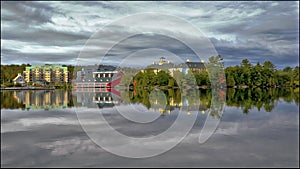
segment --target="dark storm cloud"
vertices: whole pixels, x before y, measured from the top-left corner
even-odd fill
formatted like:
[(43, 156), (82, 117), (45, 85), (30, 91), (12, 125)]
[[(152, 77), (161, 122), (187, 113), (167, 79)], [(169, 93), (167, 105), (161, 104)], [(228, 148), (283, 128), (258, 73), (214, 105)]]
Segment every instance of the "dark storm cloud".
[(32, 24), (40, 24), (50, 22), (52, 22), (51, 17), (54, 13), (58, 13), (53, 7), (37, 2), (23, 2), (13, 1), (9, 2), (5, 1), (7, 2), (1, 2), (2, 8), (3, 9), (7, 10), (9, 12), (5, 12), (1, 13), (1, 18), (3, 21), (18, 22), (18, 23), (22, 22), (29, 25)]
[(101, 1), (103, 2), (95, 1), (90, 1), (82, 2), (78, 1), (80, 2), (72, 2), (73, 4), (78, 5), (87, 6), (89, 7), (94, 6), (101, 7), (101, 8), (113, 10), (120, 9), (119, 6), (114, 5), (114, 6), (109, 3), (110, 2)]
[[(175, 60), (172, 60), (171, 53), (175, 54), (180, 57), (185, 61), (187, 56), (190, 59), (197, 57), (193, 51), (190, 48), (180, 41), (176, 39), (161, 35), (145, 35), (139, 34), (141, 35), (136, 35), (120, 42), (113, 47), (105, 56), (109, 59), (115, 59), (115, 61), (119, 62), (125, 59), (127, 63), (131, 63), (132, 65), (145, 66), (152, 64), (153, 61), (157, 61), (160, 57), (164, 56), (168, 60), (175, 62)], [(142, 50), (147, 50), (138, 54), (134, 53), (138, 51), (144, 51)], [(137, 59), (139, 62), (137, 63)], [(129, 58), (127, 57), (132, 56)], [(107, 56), (110, 55), (110, 57)], [(146, 57), (143, 56), (148, 56)]]
[[(244, 20), (230, 24), (226, 24), (215, 27), (215, 31), (221, 34), (228, 34), (235, 38), (235, 40), (225, 40), (215, 39), (217, 36), (212, 39), (219, 53), (226, 57), (227, 56), (233, 57), (232, 62), (236, 64), (235, 58), (240, 61), (243, 58), (247, 58), (253, 62), (265, 60), (269, 60), (282, 67), (282, 65), (297, 65), (299, 62), (298, 55), (299, 57), (299, 46), (296, 44), (299, 44), (299, 14), (297, 4), (296, 2), (290, 2), (283, 4), (277, 4), (280, 2), (272, 2), (272, 4), (265, 2), (258, 3), (248, 2), (242, 3), (234, 3), (218, 4), (216, 5), (217, 9), (221, 10), (225, 8), (234, 9), (247, 12), (249, 10), (262, 10), (256, 16), (250, 17), (246, 16)], [(231, 42), (236, 40), (236, 43)], [(230, 65), (232, 64), (228, 63), (226, 64)]]
[(24, 64), (22, 63), (28, 64), (26, 63), (33, 64), (47, 64), (45, 63), (52, 64), (60, 63), (65, 64), (73, 64), (77, 63), (75, 61), (78, 55), (79, 51), (78, 52), (74, 52), (64, 53), (66, 52), (49, 53), (43, 52), (45, 53), (32, 53), (28, 52), (24, 53), (17, 50), (7, 49), (2, 49), (1, 52), (1, 61), (2, 63), (11, 64)]
[(175, 53), (178, 55), (186, 54), (190, 54), (190, 55), (194, 54), (192, 50), (182, 42), (176, 39), (167, 36), (155, 34), (156, 35), (145, 35), (141, 34), (129, 38), (121, 42), (115, 46), (114, 45), (115, 51), (123, 50), (134, 51), (152, 48), (158, 48), (166, 50), (170, 52)]
[[(42, 45), (55, 45), (62, 46), (66, 45), (83, 44), (89, 37), (91, 33), (83, 32), (75, 32), (60, 30), (40, 28), (38, 27), (48, 23), (55, 24), (52, 20), (52, 15), (57, 14), (65, 17), (65, 14), (50, 6), (43, 3), (35, 2), (3, 2), (2, 7), (5, 11), (1, 13), (1, 19), (3, 22), (2, 33), (1, 39), (18, 41), (25, 42), (31, 42), (38, 43)], [(73, 17), (69, 17), (70, 20)]]
[(298, 65), (299, 63), (299, 59), (297, 55), (284, 55), (280, 57), (274, 57), (274, 54), (270, 50), (262, 48), (244, 48), (224, 47), (216, 47), (216, 49), (220, 55), (225, 56), (224, 58), (225, 66), (239, 65), (243, 59), (249, 59), (252, 64), (256, 64), (258, 62), (261, 64), (266, 61), (270, 61), (274, 63), (276, 63), (276, 68), (281, 69), (287, 66), (291, 66), (293, 67)]
[(63, 31), (50, 30), (36, 29), (31, 29), (20, 31), (15, 32), (8, 29), (4, 29), (2, 35), (2, 39), (9, 40), (14, 40), (24, 42), (33, 42), (38, 43), (42, 45), (51, 45), (66, 46), (70, 46), (79, 44), (83, 45), (90, 36), (91, 35), (87, 34), (76, 32), (78, 33)]
[[(138, 34), (129, 37), (121, 41), (114, 41), (112, 37), (113, 35), (117, 34), (121, 36), (128, 34), (130, 34), (124, 31), (123, 32), (113, 31), (109, 29), (111, 31), (104, 32), (104, 36), (112, 34), (112, 36), (103, 37), (102, 35), (92, 40), (91, 44), (87, 44), (86, 49), (82, 52), (80, 58), (83, 63), (88, 62), (90, 63), (97, 58), (100, 60), (104, 55), (105, 57), (104, 61), (118, 65), (118, 63), (126, 61), (126, 62), (136, 66), (146, 66), (153, 63), (154, 61), (158, 61), (160, 57), (164, 56), (166, 60), (170, 61), (174, 63), (181, 63), (187, 59), (191, 61), (201, 61), (201, 59), (205, 59), (205, 50), (211, 52), (212, 45), (206, 42), (210, 42), (206, 39), (202, 40), (190, 38), (188, 39), (192, 46), (200, 46), (201, 52), (199, 56), (194, 52), (192, 48), (179, 39), (178, 39), (160, 34)], [(108, 43), (104, 42), (114, 42), (114, 43), (111, 49)], [(97, 48), (97, 46), (105, 47), (103, 50)], [(179, 56), (182, 59), (178, 59)], [(104, 50), (109, 48), (109, 50)]]
[[(262, 45), (265, 43), (258, 43), (254, 41), (248, 41), (244, 42), (239, 40), (235, 43), (231, 41), (222, 40), (218, 40), (214, 38), (209, 39), (211, 40), (215, 47), (218, 53), (224, 57), (225, 66), (239, 65), (243, 59), (248, 59), (252, 64), (256, 64), (258, 62), (262, 64), (262, 63), (266, 61), (270, 61), (276, 64), (276, 68), (280, 69), (285, 67), (286, 66), (297, 66), (299, 63), (299, 52), (296, 50), (287, 49), (287, 51), (279, 53), (276, 49), (275, 52), (272, 48), (268, 48)], [(288, 42), (284, 42), (286, 43), (290, 43), (289, 40)]]
[[(216, 3), (204, 2), (96, 2), (52, 2), (48, 3), (40, 2), (1, 2), (1, 16), (2, 26), (1, 39), (2, 43), (1, 60), (5, 64), (17, 62), (26, 62), (31, 61), (43, 63), (45, 61), (53, 61), (68, 63), (72, 63), (89, 37), (103, 26), (121, 17), (141, 12), (159, 12), (177, 16), (186, 20), (197, 27), (209, 37), (219, 54), (223, 55), (226, 65), (238, 64), (242, 59), (247, 58), (253, 63), (264, 60), (270, 60), (279, 65), (298, 65), (299, 47), (299, 2), (220, 2)], [(169, 39), (165, 39), (157, 36), (154, 38), (143, 37), (131, 39), (130, 43), (124, 43), (123, 46), (117, 46), (108, 54), (112, 60), (108, 61), (112, 63), (117, 60), (116, 57), (128, 50), (128, 53), (138, 51), (156, 45), (184, 58), (188, 58), (190, 53), (188, 49), (183, 48)], [(101, 41), (87, 50), (90, 55), (87, 59), (91, 61), (97, 57), (105, 55), (106, 47), (110, 46), (110, 40), (117, 36), (127, 35), (129, 31), (125, 28), (120, 32), (108, 32), (99, 40)], [(193, 36), (187, 35), (186, 38), (196, 45), (206, 45), (196, 40)], [(36, 52), (31, 52), (28, 48), (34, 50), (36, 47), (40, 53)], [(168, 27), (171, 31), (175, 29)], [(152, 22), (150, 19), (146, 22)]]

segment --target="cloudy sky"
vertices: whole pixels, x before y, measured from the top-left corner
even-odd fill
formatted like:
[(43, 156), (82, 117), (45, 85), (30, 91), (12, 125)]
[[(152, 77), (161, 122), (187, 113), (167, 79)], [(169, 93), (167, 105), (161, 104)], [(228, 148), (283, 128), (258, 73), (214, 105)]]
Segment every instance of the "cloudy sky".
[[(1, 64), (19, 64), (26, 63), (35, 64), (54, 63), (75, 65), (79, 54), (90, 37), (105, 26), (121, 18), (135, 14), (149, 12), (156, 12), (178, 17), (188, 22), (201, 31), (214, 47), (218, 54), (222, 55), (226, 66), (239, 64), (242, 59), (247, 58), (251, 63), (262, 62), (269, 60), (276, 64), (277, 68), (299, 65), (299, 2), (293, 2), (172, 2), (56, 2), (1, 2)], [(121, 44), (122, 48), (117, 47), (110, 52), (111, 56), (123, 54), (124, 49), (133, 52), (139, 52), (138, 50), (161, 46), (164, 50), (180, 57), (187, 58), (190, 50), (182, 48), (170, 38), (155, 36), (146, 36), (131, 38), (125, 43)], [(103, 49), (109, 46), (110, 40), (100, 42), (97, 47), (91, 46), (94, 51), (87, 60), (93, 63), (97, 62), (93, 54), (102, 55)], [(108, 38), (126, 34), (130, 31), (125, 27), (117, 32), (111, 31), (105, 34)], [(197, 41), (188, 30), (179, 33), (197, 45)], [(143, 64), (148, 64), (152, 59), (147, 60), (145, 56), (135, 56), (136, 63)], [(123, 61), (113, 57), (107, 59), (108, 63)], [(156, 22), (151, 25), (156, 29), (163, 27)], [(170, 24), (169, 31), (175, 30)], [(142, 49), (140, 44), (145, 44)], [(199, 42), (198, 46), (204, 46)]]

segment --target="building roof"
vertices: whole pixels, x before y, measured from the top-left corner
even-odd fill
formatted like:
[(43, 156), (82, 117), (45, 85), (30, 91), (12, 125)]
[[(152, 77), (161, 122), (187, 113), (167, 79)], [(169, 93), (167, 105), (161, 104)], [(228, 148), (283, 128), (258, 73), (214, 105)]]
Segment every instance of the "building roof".
[(185, 62), (187, 63), (182, 63), (177, 66), (182, 67), (194, 68), (205, 69), (205, 67), (204, 63), (200, 62)]
[(21, 74), (22, 73), (18, 73), (18, 75), (12, 80), (15, 82), (21, 83), (25, 83), (25, 79), (24, 78)]
[(175, 65), (176, 64), (170, 63), (166, 63), (161, 65), (157, 64), (152, 64), (146, 67), (146, 68), (159, 69), (163, 69), (178, 68), (194, 68), (205, 69), (205, 67), (204, 63), (200, 62), (185, 62), (187, 63), (183, 63)]
[(99, 65), (97, 70), (100, 71), (112, 71), (116, 70), (116, 67), (115, 66), (107, 65)]
[(68, 69), (67, 66), (63, 65), (54, 65), (47, 64), (43, 65), (36, 65), (26, 66), (26, 70), (34, 69), (38, 68), (39, 69), (58, 69), (56, 68), (67, 70)]
[(173, 68), (175, 65), (172, 63), (166, 63), (161, 65), (157, 64), (152, 64), (146, 67), (146, 68), (159, 69), (166, 69)]

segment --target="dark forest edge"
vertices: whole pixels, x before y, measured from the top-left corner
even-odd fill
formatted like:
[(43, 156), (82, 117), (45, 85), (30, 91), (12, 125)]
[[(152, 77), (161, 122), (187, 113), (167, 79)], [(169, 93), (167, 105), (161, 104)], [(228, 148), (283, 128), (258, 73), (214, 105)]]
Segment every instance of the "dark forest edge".
[[(254, 88), (258, 87), (262, 88), (269, 87), (299, 87), (299, 65), (293, 68), (289, 67), (285, 67), (284, 69), (276, 69), (275, 65), (270, 61), (266, 61), (262, 64), (258, 63), (254, 65), (250, 63), (248, 59), (245, 59), (241, 61), (240, 65), (225, 67), (226, 84), (228, 88)], [(204, 71), (200, 73), (196, 73), (188, 72), (186, 75), (181, 72), (175, 72), (172, 77), (168, 71), (161, 71), (156, 74), (152, 70), (147, 70), (143, 73), (139, 73), (134, 76), (132, 80), (132, 75), (126, 76), (126, 73), (122, 79), (121, 86), (133, 86), (137, 88), (176, 88), (179, 86), (186, 86), (191, 84), (195, 84), (201, 88), (210, 88), (211, 84), (208, 71)], [(0, 77), (1, 87), (10, 87), (14, 86), (12, 80), (19, 73), (23, 71), (28, 64), (23, 64), (21, 65), (1, 65), (1, 79)], [(66, 89), (71, 89), (72, 87), (71, 83), (65, 83), (63, 84), (50, 84), (47, 88)], [(70, 81), (75, 78), (75, 72), (76, 67), (71, 65), (67, 65), (70, 76)], [(208, 65), (214, 62), (217, 62), (221, 64), (222, 57), (220, 55), (210, 58), (210, 63), (206, 64)], [(181, 79), (176, 81), (175, 79)]]
[[(275, 69), (275, 65), (271, 62), (267, 61), (262, 64), (258, 63), (256, 65), (252, 65), (247, 59), (243, 59), (240, 65), (225, 67), (226, 84), (228, 88), (270, 88), (277, 87), (275, 88), (290, 87), (299, 87), (299, 65), (293, 68), (289, 67), (285, 67), (284, 69), (280, 70)], [(188, 72), (186, 75), (181, 72), (175, 72), (173, 76), (170, 76), (168, 71), (161, 71), (156, 74), (151, 70), (147, 70), (143, 73), (139, 73), (134, 76), (133, 80), (128, 83), (123, 81), (124, 86), (130, 85), (135, 87), (133, 88), (169, 88), (181, 86), (194, 86), (195, 82), (199, 88), (210, 88), (211, 85), (209, 73), (206, 70), (200, 73), (196, 73)], [(177, 81), (174, 79), (179, 79)], [(206, 64), (209, 65), (210, 63)]]

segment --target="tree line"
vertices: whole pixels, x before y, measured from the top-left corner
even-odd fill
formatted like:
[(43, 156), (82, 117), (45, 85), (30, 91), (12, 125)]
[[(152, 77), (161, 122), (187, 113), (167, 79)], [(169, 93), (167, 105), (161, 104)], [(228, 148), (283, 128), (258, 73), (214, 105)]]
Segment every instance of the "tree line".
[(24, 69), (25, 71), (26, 66), (30, 66), (29, 64), (25, 64), (19, 65), (11, 64), (13, 65), (1, 65), (1, 76), (0, 81), (1, 85), (3, 84), (7, 85), (11, 85), (13, 84), (13, 80), (17, 75), (19, 73), (23, 73)]
[[(9, 87), (14, 85), (13, 80), (18, 74), (19, 73), (23, 74), (23, 70), (24, 72), (26, 68), (26, 66), (31, 66), (30, 64), (26, 64), (18, 65), (13, 64), (9, 65), (1, 65), (1, 71), (0, 82), (1, 86), (3, 85)], [(69, 65), (62, 65), (68, 67), (69, 75), (70, 79), (73, 79), (74, 77), (75, 66)], [(61, 84), (61, 86), (66, 87), (66, 84)]]
[[(299, 65), (293, 68), (287, 67), (281, 70), (279, 69), (277, 70), (272, 62), (267, 61), (262, 64), (258, 63), (256, 65), (252, 65), (247, 59), (243, 59), (240, 65), (226, 67), (225, 70), (226, 81), (227, 87), (291, 87), (295, 87), (299, 86)], [(186, 75), (182, 72), (174, 72), (172, 77), (169, 72), (166, 70), (155, 73), (150, 69), (148, 69), (135, 75), (131, 84), (138, 87), (164, 86), (175, 87), (186, 84), (189, 85), (195, 82), (199, 86), (207, 86), (207, 87), (211, 85), (210, 78), (218, 76), (214, 75), (218, 72), (217, 71), (213, 72), (204, 71), (200, 73), (192, 73), (190, 70)]]
[(285, 67), (284, 69), (280, 70), (275, 69), (275, 65), (269, 61), (265, 61), (262, 65), (258, 62), (256, 65), (252, 65), (247, 59), (243, 59), (240, 65), (232, 66), (226, 68), (225, 71), (226, 76), (227, 86), (231, 87), (236, 86), (262, 87), (282, 87), (299, 86), (299, 65), (293, 68), (289, 67)]
[[(255, 87), (294, 87), (299, 86), (299, 65), (293, 68), (289, 67), (285, 67), (283, 70), (276, 69), (274, 64), (269, 61), (265, 61), (262, 65), (259, 62), (254, 65), (250, 63), (248, 59), (245, 59), (241, 61), (240, 65), (226, 67), (225, 70), (226, 81), (227, 87), (236, 87), (240, 86)], [(148, 69), (143, 71), (145, 73), (139, 72), (133, 76), (129, 73), (127, 71), (122, 79), (122, 84), (125, 86), (133, 85), (143, 87), (163, 86), (174, 87), (189, 85), (207, 86), (208, 88), (211, 84), (211, 78), (223, 78), (217, 76), (219, 70), (211, 69), (210, 73), (207, 71), (203, 71), (200, 73), (194, 73), (190, 71), (186, 74), (182, 72), (177, 71), (173, 72), (173, 74), (171, 77), (169, 70), (161, 71), (154, 73), (152, 69)], [(22, 73), (25, 69), (26, 66), (31, 66), (28, 64), (23, 64), (21, 65), (1, 65), (1, 77), (0, 81), (1, 85), (9, 86), (13, 86), (13, 80), (17, 75), (18, 73)], [(205, 64), (209, 69), (212, 65), (217, 64), (221, 64), (222, 57), (218, 55), (214, 57), (209, 58), (209, 63)], [(71, 80), (75, 78), (74, 73), (77, 70), (75, 66), (67, 65), (68, 69)], [(218, 69), (223, 67), (217, 66)]]

